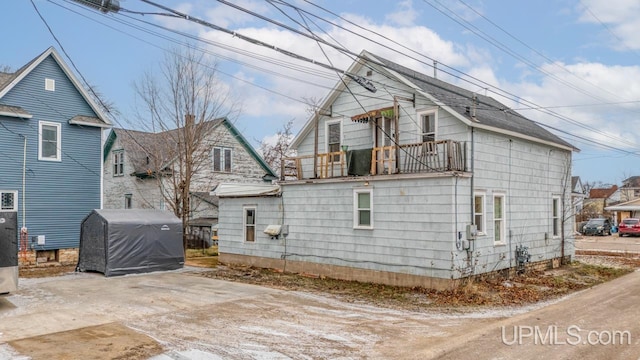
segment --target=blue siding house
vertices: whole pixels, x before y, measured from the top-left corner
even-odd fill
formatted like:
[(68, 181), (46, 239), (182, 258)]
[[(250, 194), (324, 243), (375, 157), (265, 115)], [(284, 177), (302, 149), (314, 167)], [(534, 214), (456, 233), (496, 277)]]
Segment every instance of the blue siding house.
[(20, 239), (22, 249), (28, 249), (40, 259), (59, 260), (60, 250), (78, 247), (81, 220), (93, 209), (101, 208), (102, 180), (102, 130), (110, 127), (111, 123), (52, 46), (12, 74), (0, 72), (0, 211), (15, 211), (18, 215), (18, 228), (26, 228), (28, 235)]

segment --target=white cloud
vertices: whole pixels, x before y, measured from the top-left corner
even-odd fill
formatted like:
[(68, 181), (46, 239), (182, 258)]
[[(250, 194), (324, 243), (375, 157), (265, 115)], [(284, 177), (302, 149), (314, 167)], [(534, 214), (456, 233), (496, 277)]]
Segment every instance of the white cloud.
[(410, 26), (414, 25), (414, 20), (418, 17), (419, 13), (413, 8), (412, 0), (405, 0), (398, 3), (398, 10), (387, 15), (386, 19), (393, 24), (401, 26)]
[(578, 8), (580, 14), (579, 21), (602, 25), (603, 27), (602, 31), (604, 35), (608, 40), (613, 48), (620, 50), (636, 50), (640, 49), (640, 37), (637, 35), (640, 31), (640, 3), (636, 0), (611, 0), (607, 1), (595, 0), (582, 0)]

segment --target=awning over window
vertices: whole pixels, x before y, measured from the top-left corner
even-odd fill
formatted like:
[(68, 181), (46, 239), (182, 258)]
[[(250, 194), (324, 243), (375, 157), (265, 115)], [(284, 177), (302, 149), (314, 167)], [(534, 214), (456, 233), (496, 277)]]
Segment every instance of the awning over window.
[(218, 185), (211, 194), (220, 197), (248, 197), (271, 196), (276, 196), (280, 194), (280, 186), (276, 185), (256, 184), (238, 184), (224, 183)]
[(389, 107), (373, 110), (366, 113), (353, 116), (350, 120), (362, 123), (368, 123), (370, 120), (382, 117), (389, 118), (394, 118), (394, 106)]

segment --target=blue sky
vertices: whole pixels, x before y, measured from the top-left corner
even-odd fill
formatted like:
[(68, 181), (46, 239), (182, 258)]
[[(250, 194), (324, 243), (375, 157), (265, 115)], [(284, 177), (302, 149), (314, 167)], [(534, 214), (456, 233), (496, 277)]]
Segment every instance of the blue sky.
[[(442, 78), (474, 91), (485, 92), (534, 120), (562, 130), (561, 136), (582, 150), (574, 155), (574, 174), (589, 182), (618, 183), (629, 176), (640, 175), (639, 141), (640, 77), (640, 3), (635, 0), (579, 0), (531, 1), (449, 0), (370, 1), (240, 0), (233, 3), (298, 29), (303, 18), (282, 3), (292, 4), (318, 17), (307, 15), (305, 21), (325, 40), (338, 43), (357, 53), (365, 49), (431, 75), (430, 59), (437, 59), (440, 68), (454, 73), (457, 77), (440, 74)], [(144, 16), (122, 11), (117, 14), (104, 14), (67, 0), (32, 0), (68, 54), (85, 78), (107, 99), (116, 105), (121, 114), (115, 121), (117, 127), (144, 128), (135, 114), (136, 96), (133, 83), (141, 80), (145, 71), (155, 72), (166, 51), (177, 43), (188, 41), (185, 37), (138, 21), (140, 20), (211, 41), (197, 44), (218, 57), (220, 80), (243, 106), (235, 124), (250, 141), (269, 138), (288, 120), (293, 120), (297, 131), (307, 119), (307, 99), (321, 99), (337, 81), (337, 75), (314, 65), (299, 62), (270, 50), (247, 43), (236, 37), (180, 19), (148, 14)], [(346, 69), (353, 60), (326, 48), (328, 60), (316, 42), (214, 0), (175, 1), (156, 0), (164, 5), (223, 27), (301, 55)], [(0, 64), (17, 69), (50, 46), (61, 49), (38, 16), (30, 0), (3, 1), (0, 22), (3, 35), (3, 49)], [(120, 0), (123, 9), (143, 12), (163, 12), (138, 0)], [(397, 49), (390, 50), (324, 22), (320, 19), (340, 24)], [(374, 31), (396, 41), (391, 43), (368, 31)], [(519, 98), (497, 96), (501, 90)], [(486, 91), (477, 79), (493, 85)], [(409, 59), (407, 47), (415, 52), (410, 55), (425, 62)]]

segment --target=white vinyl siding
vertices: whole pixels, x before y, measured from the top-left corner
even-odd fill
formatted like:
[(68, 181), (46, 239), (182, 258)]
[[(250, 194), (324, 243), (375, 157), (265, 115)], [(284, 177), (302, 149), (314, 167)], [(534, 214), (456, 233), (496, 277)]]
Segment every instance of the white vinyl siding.
[(61, 161), (61, 124), (52, 122), (40, 121), (39, 124), (39, 148), (38, 159), (48, 161)]

